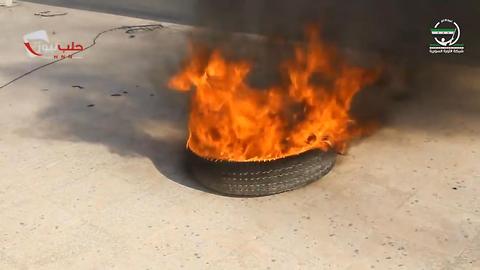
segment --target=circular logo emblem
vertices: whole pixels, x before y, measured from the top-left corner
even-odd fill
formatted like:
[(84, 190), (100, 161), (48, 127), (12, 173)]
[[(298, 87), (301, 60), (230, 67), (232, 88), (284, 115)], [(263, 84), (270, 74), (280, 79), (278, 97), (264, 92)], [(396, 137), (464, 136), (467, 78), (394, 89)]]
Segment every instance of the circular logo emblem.
[(442, 20), (436, 23), (434, 27), (430, 30), (435, 40), (439, 45), (444, 46), (449, 46), (453, 45), (459, 40), (460, 36), (460, 28), (457, 23), (452, 20), (448, 19), (442, 19)]

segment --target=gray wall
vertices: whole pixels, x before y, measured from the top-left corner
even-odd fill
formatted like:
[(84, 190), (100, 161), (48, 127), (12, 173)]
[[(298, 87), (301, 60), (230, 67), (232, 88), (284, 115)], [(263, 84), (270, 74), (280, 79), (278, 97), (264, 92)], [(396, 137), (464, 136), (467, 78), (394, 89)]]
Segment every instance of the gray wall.
[(453, 57), (446, 56), (441, 59), (452, 58), (455, 62), (460, 60), (478, 64), (480, 52), (480, 37), (478, 29), (478, 21), (480, 17), (480, 1), (459, 0), (455, 1), (442, 1), (434, 0), (414, 1), (402, 0), (396, 1), (374, 0), (350, 1), (322, 0), (136, 0), (31, 0), (31, 2), (84, 9), (144, 18), (204, 26), (229, 31), (251, 32), (292, 37), (298, 36), (303, 25), (307, 22), (319, 23), (322, 27), (323, 35), (339, 45), (379, 51), (387, 55), (394, 54), (402, 58), (431, 57), (426, 51), (427, 45), (433, 41), (429, 30), (439, 19), (452, 18), (460, 24), (462, 31), (461, 42), (465, 44), (465, 54)]
[(117, 14), (135, 17), (186, 23), (192, 23), (194, 15), (193, 8), (198, 0), (143, 0), (139, 1), (131, 0), (31, 0), (27, 2), (30, 2), (58, 6), (68, 7)]

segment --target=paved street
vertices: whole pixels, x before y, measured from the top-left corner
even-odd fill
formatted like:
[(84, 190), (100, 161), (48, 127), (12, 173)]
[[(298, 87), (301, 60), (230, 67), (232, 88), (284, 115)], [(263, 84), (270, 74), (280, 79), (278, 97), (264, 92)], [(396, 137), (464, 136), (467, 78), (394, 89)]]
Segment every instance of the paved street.
[[(473, 66), (439, 64), (431, 67), (430, 71), (418, 74), (421, 80), (411, 87), (417, 89), (439, 89), (435, 92), (426, 91), (413, 101), (393, 104), (391, 118), (378, 132), (352, 145), (347, 155), (340, 156), (334, 170), (321, 180), (299, 190), (261, 198), (231, 198), (208, 193), (185, 173), (183, 159), (188, 98), (185, 94), (169, 90), (165, 85), (185, 54), (190, 27), (165, 23), (163, 28), (138, 28), (109, 31), (99, 36), (95, 45), (79, 53), (80, 59), (67, 59), (42, 68), (0, 89), (0, 269), (295, 269), (412, 269), (465, 270), (480, 269), (480, 68)], [(0, 8), (0, 85), (51, 60), (28, 57), (22, 39), (23, 34), (45, 29), (50, 40), (89, 46), (97, 34), (114, 27), (162, 23), (122, 16), (21, 2), (17, 7)], [(48, 14), (68, 14), (55, 16), (33, 15)]]

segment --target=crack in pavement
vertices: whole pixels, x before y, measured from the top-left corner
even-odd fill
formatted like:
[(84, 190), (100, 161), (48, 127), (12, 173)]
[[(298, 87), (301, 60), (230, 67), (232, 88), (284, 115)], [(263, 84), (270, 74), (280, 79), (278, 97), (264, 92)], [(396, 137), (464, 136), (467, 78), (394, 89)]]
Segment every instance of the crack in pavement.
[(59, 13), (51, 13), (51, 11), (47, 10), (48, 11), (43, 11), (35, 13), (33, 14), (36, 16), (44, 17), (48, 17), (63, 16), (68, 14), (67, 12)]

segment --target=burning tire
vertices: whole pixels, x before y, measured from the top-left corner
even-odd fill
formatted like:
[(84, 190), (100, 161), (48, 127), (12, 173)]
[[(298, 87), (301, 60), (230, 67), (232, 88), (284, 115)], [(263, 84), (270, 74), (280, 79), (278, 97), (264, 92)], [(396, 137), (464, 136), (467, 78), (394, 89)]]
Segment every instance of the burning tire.
[(331, 151), (326, 152), (318, 150), (312, 150), (296, 155), (274, 160), (264, 161), (241, 162), (205, 159), (188, 150), (188, 166), (193, 176), (206, 187), (222, 194), (238, 196), (264, 196), (283, 192), (299, 188), (319, 179), (330, 171), (334, 164), (336, 155)]

